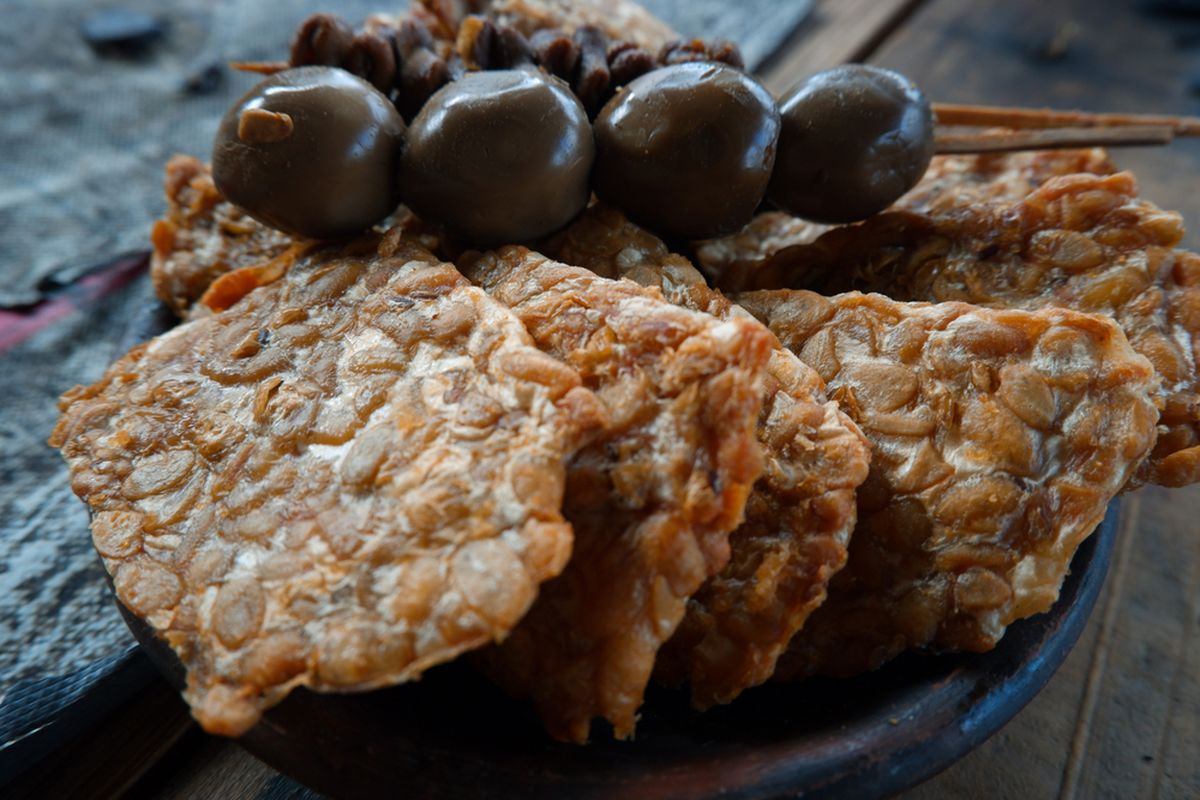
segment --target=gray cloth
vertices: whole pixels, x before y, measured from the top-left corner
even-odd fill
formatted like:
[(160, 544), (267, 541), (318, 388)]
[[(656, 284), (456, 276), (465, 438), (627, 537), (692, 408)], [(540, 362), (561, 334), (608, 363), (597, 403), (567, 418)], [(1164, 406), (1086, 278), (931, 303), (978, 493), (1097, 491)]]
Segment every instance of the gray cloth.
[(115, 652), (132, 640), (115, 609), (102, 566), (91, 545), (85, 508), (70, 490), (62, 458), (45, 444), (56, 418), (56, 397), (72, 385), (96, 380), (113, 359), (127, 319), (152, 296), (148, 281), (136, 280), (81, 308), (0, 356), (0, 454), (0, 616), (0, 693), (18, 680), (67, 671)]
[[(253, 77), (227, 73), (215, 91), (197, 94), (183, 90), (188, 78), (227, 60), (273, 60), (283, 56), (295, 25), (314, 10), (333, 10), (354, 23), (372, 11), (389, 10), (387, 0), (278, 0), (250, 2), (223, 0), (126, 0), (121, 5), (151, 13), (166, 25), (166, 36), (138, 59), (105, 57), (92, 52), (77, 32), (83, 18), (115, 3), (72, 0), (7, 0), (0, 32), (0, 308), (33, 303), (93, 266), (123, 252), (145, 249), (150, 222), (162, 211), (162, 167), (175, 152), (206, 155), (220, 114), (253, 82)], [(115, 610), (88, 535), (85, 510), (70, 492), (61, 458), (44, 444), (56, 419), (55, 400), (65, 388), (97, 379), (112, 359), (126, 319), (150, 297), (148, 281), (139, 279), (77, 308), (12, 349), (0, 353), (0, 621), (0, 692), (18, 680), (65, 672), (125, 647), (130, 638)], [(749, 64), (759, 63), (793, 30), (809, 9), (810, 0), (646, 0), (645, 4), (685, 34), (727, 37), (741, 43)]]

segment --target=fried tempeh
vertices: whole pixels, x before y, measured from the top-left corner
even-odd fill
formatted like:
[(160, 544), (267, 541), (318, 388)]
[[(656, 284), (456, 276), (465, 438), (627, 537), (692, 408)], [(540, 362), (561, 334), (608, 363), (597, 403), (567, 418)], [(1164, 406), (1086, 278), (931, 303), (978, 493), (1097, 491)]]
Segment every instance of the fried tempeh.
[(164, 187), (168, 206), (166, 215), (155, 222), (151, 234), (152, 247), (151, 276), (157, 294), (178, 316), (184, 316), (218, 278), (233, 270), (292, 260), (303, 244), (284, 233), (263, 225), (223, 198), (214, 185), (209, 168), (198, 160), (188, 156), (175, 156), (167, 163)]
[(739, 524), (750, 489), (762, 470), (754, 432), (763, 394), (763, 375), (774, 337), (749, 317), (722, 320), (668, 303), (658, 290), (600, 277), (587, 270), (559, 264), (518, 246), (464, 260), (464, 273), (516, 313), (543, 351), (577, 369), (607, 407), (612, 422), (602, 438), (574, 458), (569, 467), (563, 512), (575, 529), (575, 554), (562, 576), (547, 584), (528, 615), (503, 644), (479, 654), (484, 670), (510, 693), (532, 697), (552, 736), (569, 741), (587, 741), (593, 716), (607, 718), (619, 738), (629, 737), (661, 644), (675, 632), (690, 596), (729, 560), (728, 534)]
[(879, 295), (853, 293), (827, 298), (799, 289), (738, 294), (736, 301), (766, 323), (782, 342), (820, 373), (831, 394), (862, 428), (873, 445), (870, 475), (858, 493), (858, 518), (846, 567), (832, 579), (827, 601), (814, 612), (779, 663), (778, 677), (789, 679), (814, 674), (849, 675), (876, 668), (908, 648), (980, 651), (991, 649), (1011, 622), (1047, 610), (1055, 600), (1075, 548), (1101, 521), (1107, 504), (1126, 483), (1154, 443), (1156, 411), (1152, 398), (1158, 380), (1149, 361), (1135, 353), (1111, 319), (1054, 308), (1037, 311), (990, 310), (959, 303), (898, 303)]
[[(168, 212), (152, 226), (151, 277), (157, 296), (183, 319), (223, 310), (252, 289), (278, 279), (300, 257), (321, 247), (320, 243), (292, 236), (260, 223), (222, 196), (214, 184), (209, 166), (192, 157), (177, 155), (167, 163), (164, 185)], [(437, 248), (440, 240), (432, 230), (401, 206), (393, 217), (391, 230), (401, 229), (407, 238), (431, 250)]]
[[(692, 596), (680, 627), (659, 653), (655, 677), (671, 685), (689, 681), (694, 706), (703, 708), (733, 700), (741, 691), (766, 681), (774, 672), (776, 660), (810, 614), (824, 599), (829, 578), (845, 564), (847, 543), (855, 522), (854, 491), (866, 479), (869, 451), (861, 432), (826, 396), (824, 384), (812, 369), (776, 343), (771, 353), (757, 433), (766, 466), (747, 503), (745, 520), (730, 537), (731, 562)], [(687, 259), (671, 253), (661, 240), (627, 220), (620, 212), (597, 204), (545, 247), (554, 257), (613, 278), (626, 277), (644, 285), (659, 287), (672, 302), (728, 319), (746, 314), (706, 284)]]
[[(980, 202), (1020, 200), (1051, 177), (1077, 173), (1110, 174), (1116, 171), (1103, 149), (1025, 152), (1008, 155), (936, 156), (920, 182), (890, 209), (932, 215), (949, 215)], [(766, 212), (758, 216), (741, 231), (727, 237), (696, 244), (698, 267), (724, 291), (781, 288), (806, 288), (799, 286), (784, 286), (779, 276), (788, 272), (793, 253), (804, 259), (805, 247), (834, 227), (801, 220), (781, 212)]]
[[(254, 238), (232, 234), (213, 222), (213, 209), (217, 207), (215, 203), (209, 205), (207, 216), (198, 213), (190, 222), (195, 233), (193, 250), (207, 252), (219, 252), (227, 254), (224, 260), (235, 263), (252, 265), (255, 261), (253, 250)], [(577, 705), (578, 711), (571, 711), (577, 715), (571, 719), (569, 724), (573, 726), (574, 733), (566, 732), (567, 722), (562, 722), (558, 734), (562, 738), (578, 738), (587, 736), (587, 724), (580, 719), (589, 720), (592, 715), (599, 712), (585, 708), (586, 704), (581, 700)], [(610, 712), (614, 721), (621, 719), (627, 720), (626, 724), (631, 730), (632, 726), (633, 713), (640, 702), (641, 685), (633, 695), (621, 697), (620, 704), (612, 700)], [(647, 634), (644, 651), (637, 656), (645, 663), (640, 667), (648, 674), (653, 662), (654, 652), (657, 648), (657, 641), (652, 634)], [(669, 316), (684, 313), (659, 299), (652, 301), (647, 298), (645, 302), (648, 315), (654, 308), (670, 312)], [(747, 480), (743, 478), (739, 480), (727, 480), (722, 488), (722, 495), (733, 500), (732, 492), (736, 492), (738, 487)], [(646, 322), (637, 330), (646, 340), (644, 344), (648, 347), (655, 345), (650, 339), (654, 333), (654, 323)], [(771, 337), (755, 323), (748, 318), (733, 326), (740, 330), (750, 328), (757, 330), (767, 341)], [(685, 598), (694, 590), (694, 586), (689, 589), (689, 579), (677, 579), (679, 596)], [(256, 266), (247, 266), (226, 275), (220, 280), (226, 280), (248, 270), (254, 270)], [(709, 574), (710, 568), (706, 565), (703, 571), (697, 573), (700, 581)], [(736, 501), (736, 511), (732, 512), (735, 517), (741, 510), (741, 503), (744, 499), (744, 493), (742, 499)], [(734, 517), (725, 527), (724, 533), (736, 525), (737, 521)], [(645, 680), (635, 675), (629, 682), (636, 685), (640, 679), (643, 685)], [(252, 228), (261, 226), (253, 220), (247, 220), (246, 225)], [(666, 636), (674, 629), (676, 620), (670, 623)], [(680, 504), (687, 506), (694, 501), (685, 498)], [(179, 260), (168, 264), (185, 264), (188, 260)], [(616, 710), (619, 704), (629, 707), (622, 711)], [(190, 257), (194, 254), (189, 251), (183, 254)], [(202, 170), (200, 174), (201, 179), (207, 176)], [(709, 320), (708, 324), (713, 324), (716, 320)], [(204, 292), (208, 292), (210, 287), (205, 287)], [(652, 504), (646, 507), (653, 510)], [(756, 404), (758, 398), (752, 398)], [(582, 727), (583, 733), (577, 733)], [(721, 555), (722, 561), (727, 556)], [(663, 494), (668, 491), (664, 487)], [(219, 204), (220, 199), (218, 194), (217, 199)], [(249, 248), (249, 253), (243, 252)]]
[(895, 204), (895, 209), (928, 214), (950, 214), (980, 202), (1018, 201), (1052, 178), (1069, 174), (1109, 175), (1118, 171), (1105, 150), (1098, 148), (1022, 152), (1007, 154), (984, 154), (972, 156), (936, 156), (919, 183)]
[(740, 230), (724, 237), (696, 242), (693, 246), (697, 268), (713, 281), (724, 280), (723, 289), (741, 289), (740, 275), (753, 274), (763, 268), (764, 263), (788, 247), (810, 243), (830, 229), (830, 225), (803, 220), (781, 211), (767, 211), (757, 215)]
[(1084, 173), (1051, 178), (1018, 201), (971, 202), (925, 214), (887, 213), (855, 226), (833, 230), (808, 247), (792, 249), (789, 268), (769, 278), (769, 284), (813, 287), (825, 294), (850, 289), (881, 292), (899, 300), (962, 301), (990, 307), (1034, 309), (1058, 307), (1113, 316), (1136, 351), (1149, 358), (1161, 378), (1159, 435), (1155, 450), (1134, 480), (1176, 487), (1200, 481), (1200, 255), (1175, 248), (1184, 234), (1180, 217), (1138, 198), (1132, 174), (1120, 173), (1105, 176)]
[(121, 601), (169, 643), (188, 670), (186, 697), (206, 731), (239, 736), (297, 685), (328, 691), (364, 690), (411, 680), (427, 668), (504, 637), (531, 606), (541, 582), (561, 572), (571, 552), (572, 530), (560, 513), (567, 459), (604, 426), (603, 407), (575, 370), (539, 352), (512, 313), (420, 248), (392, 236), (301, 257), (284, 276), (245, 295), (228, 310), (186, 323), (128, 353), (92, 387), (77, 387), (63, 396), (61, 419), (51, 439), (69, 462), (73, 490), (91, 507), (93, 535)]

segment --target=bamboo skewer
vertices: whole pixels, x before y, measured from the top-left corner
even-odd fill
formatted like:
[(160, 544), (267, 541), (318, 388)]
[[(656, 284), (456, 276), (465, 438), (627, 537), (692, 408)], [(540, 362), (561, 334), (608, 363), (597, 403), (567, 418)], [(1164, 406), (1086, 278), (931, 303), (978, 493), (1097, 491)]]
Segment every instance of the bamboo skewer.
[[(1166, 145), (1178, 136), (1200, 136), (1200, 117), (1104, 113), (935, 103), (933, 107), (938, 127), (935, 140), (935, 151), (940, 154), (1004, 152), (1102, 146), (1108, 147)], [(1000, 128), (1005, 130), (962, 131), (966, 127)]]
[(956, 154), (1019, 151), (1104, 146), (1108, 147), (1158, 145), (1168, 144), (1174, 139), (1175, 131), (1168, 125), (1140, 125), (1111, 128), (1083, 127), (962, 133), (938, 133), (935, 138), (935, 152), (939, 154)]
[(933, 109), (939, 125), (956, 126), (991, 127), (1019, 129), (1080, 128), (1107, 128), (1157, 126), (1169, 127), (1176, 136), (1200, 136), (1200, 117), (1134, 114), (1098, 113), (1044, 109), (981, 106), (934, 103)]

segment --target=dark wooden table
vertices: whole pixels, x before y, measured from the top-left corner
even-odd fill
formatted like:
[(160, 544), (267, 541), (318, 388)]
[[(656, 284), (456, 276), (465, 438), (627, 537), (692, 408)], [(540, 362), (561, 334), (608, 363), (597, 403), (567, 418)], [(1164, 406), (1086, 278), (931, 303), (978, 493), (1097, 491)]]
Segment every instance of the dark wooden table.
[[(1121, 535), (1107, 585), (1083, 639), (1046, 689), (997, 736), (941, 775), (907, 793), (910, 798), (1070, 798), (1200, 798), (1200, 487), (1182, 490), (1142, 489), (1125, 498)], [(1200, 97), (1200, 3), (1121, 0), (973, 0), (819, 0), (815, 13), (762, 72), (777, 93), (815, 69), (849, 60), (867, 60), (905, 71), (936, 100), (1140, 112), (1198, 113)], [(228, 741), (208, 737), (186, 724), (181, 703), (175, 716), (182, 734), (172, 748), (146, 748), (156, 762), (133, 787), (135, 794), (159, 797), (282, 798), (309, 794)], [(1180, 210), (1194, 227), (1188, 245), (1200, 247), (1200, 141), (1160, 149), (1117, 152), (1118, 163), (1137, 172), (1144, 195), (1166, 207)]]

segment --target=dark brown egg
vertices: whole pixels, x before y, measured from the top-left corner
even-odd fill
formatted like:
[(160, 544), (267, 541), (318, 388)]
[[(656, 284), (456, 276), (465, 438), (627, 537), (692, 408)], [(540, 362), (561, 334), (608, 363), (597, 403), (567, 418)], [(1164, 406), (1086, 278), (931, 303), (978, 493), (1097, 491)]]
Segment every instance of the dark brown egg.
[(262, 81), (233, 106), (221, 121), (214, 144), (213, 175), (217, 188), (230, 200), (266, 224), (291, 233), (314, 238), (336, 238), (358, 233), (383, 219), (399, 205), (395, 174), (403, 145), (404, 124), (392, 103), (369, 83), (339, 68), (308, 66), (279, 72)]
[(402, 198), (418, 215), (442, 224), (477, 245), (524, 242), (540, 238), (565, 225), (585, 207), (589, 197), (589, 175), (594, 156), (592, 132), (582, 105), (564, 82), (533, 68), (472, 72), (436, 91), (412, 122), (400, 171)]
[(735, 68), (717, 63), (691, 62), (659, 68), (636, 79), (610, 100), (595, 121), (596, 147), (595, 189), (600, 198), (624, 211), (633, 220), (660, 234), (687, 239), (707, 238), (736, 230), (749, 220), (762, 199), (772, 172), (780, 126), (779, 114), (772, 97), (756, 80)]
[(770, 199), (785, 210), (804, 218), (832, 224), (859, 221), (888, 207), (917, 183), (927, 168), (934, 151), (934, 119), (929, 102), (913, 82), (893, 71), (862, 65), (845, 65), (813, 75), (785, 96), (780, 105), (783, 124), (774, 176), (768, 191)]

